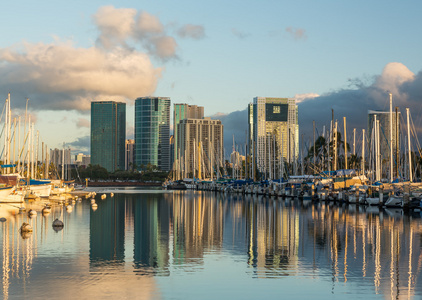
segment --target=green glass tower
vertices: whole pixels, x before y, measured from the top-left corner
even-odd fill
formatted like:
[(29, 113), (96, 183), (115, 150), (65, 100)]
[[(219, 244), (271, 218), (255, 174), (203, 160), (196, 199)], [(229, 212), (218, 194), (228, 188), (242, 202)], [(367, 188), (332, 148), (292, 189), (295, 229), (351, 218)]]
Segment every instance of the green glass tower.
[(135, 100), (135, 162), (138, 166), (151, 164), (164, 171), (170, 171), (170, 146), (169, 142), (170, 136), (170, 98), (166, 97), (143, 97)]
[(91, 165), (99, 165), (107, 169), (107, 171), (112, 172), (125, 169), (125, 149), (126, 127), (126, 104), (122, 102), (108, 101), (100, 101), (96, 102), (91, 102)]

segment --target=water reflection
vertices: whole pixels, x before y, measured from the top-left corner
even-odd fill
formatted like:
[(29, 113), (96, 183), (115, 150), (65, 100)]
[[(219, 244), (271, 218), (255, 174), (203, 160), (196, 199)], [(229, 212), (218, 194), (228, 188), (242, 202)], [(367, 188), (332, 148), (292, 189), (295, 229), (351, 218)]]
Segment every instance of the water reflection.
[(101, 212), (94, 211), (90, 210), (90, 232), (89, 237), (90, 253), (89, 251), (90, 264), (92, 271), (96, 271), (97, 266), (103, 266), (105, 264), (121, 265), (124, 263), (125, 225), (125, 204), (124, 199), (121, 199), (120, 195), (117, 196), (101, 203)]
[[(85, 295), (97, 293), (108, 284), (108, 294), (124, 287), (126, 296), (137, 296), (135, 286), (142, 285), (151, 297), (155, 297), (169, 288), (156, 282), (156, 278), (170, 278), (174, 281), (182, 280), (180, 275), (201, 270), (221, 274), (241, 265), (238, 275), (245, 274), (251, 279), (279, 278), (268, 283), (275, 288), (290, 288), (284, 278), (318, 281), (320, 286), (315, 295), (343, 295), (358, 293), (374, 299), (378, 294), (388, 298), (409, 298), (422, 296), (422, 283), (420, 277), (422, 262), (422, 226), (420, 213), (407, 214), (400, 210), (389, 210), (351, 205), (338, 206), (327, 203), (304, 203), (297, 200), (287, 201), (254, 196), (226, 195), (203, 192), (177, 191), (170, 193), (115, 194), (115, 197), (97, 201), (99, 209), (91, 211), (89, 201), (78, 203), (72, 213), (59, 206), (54, 206), (51, 214), (30, 219), (16, 208), (0, 205), (0, 217), (5, 216), (7, 221), (0, 223), (2, 236), (2, 297), (7, 299), (11, 288), (19, 295), (28, 296), (28, 291), (39, 289), (27, 279), (36, 276), (38, 285), (42, 281), (46, 287), (57, 274), (45, 272), (43, 268), (51, 268), (52, 262), (66, 252), (69, 266), (64, 272), (84, 275), (68, 284), (74, 287), (83, 287)], [(35, 229), (25, 240), (17, 233), (22, 222), (29, 222)], [(56, 234), (50, 225), (57, 216), (66, 222), (64, 229)], [(227, 258), (232, 262), (214, 271), (211, 266)], [(97, 276), (104, 284), (92, 285), (93, 276)], [(28, 289), (20, 294), (19, 288), (23, 283)], [(234, 280), (232, 284), (234, 289), (241, 283)], [(37, 209), (37, 203), (31, 203), (27, 206)], [(48, 260), (39, 260), (45, 256)]]

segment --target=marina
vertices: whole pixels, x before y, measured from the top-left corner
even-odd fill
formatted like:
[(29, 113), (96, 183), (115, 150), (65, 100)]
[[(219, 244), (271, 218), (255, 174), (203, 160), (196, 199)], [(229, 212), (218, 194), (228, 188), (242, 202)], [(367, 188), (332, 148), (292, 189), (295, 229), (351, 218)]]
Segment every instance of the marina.
[[(3, 299), (29, 298), (34, 299), (57, 298), (69, 299), (80, 298), (190, 299), (241, 298), (247, 299), (288, 297), (322, 299), (418, 299), (422, 297), (422, 285), (420, 272), (422, 220), (420, 211), (342, 203), (331, 201), (310, 201), (296, 197), (289, 198), (198, 190), (172, 190), (128, 188), (96, 189), (90, 197), (62, 203), (41, 199), (24, 202), (25, 211), (19, 210), (20, 204), (0, 204), (1, 230), (1, 265), (2, 271), (1, 294)], [(33, 231), (19, 232), (23, 223), (29, 224)], [(50, 212), (42, 212), (47, 203), (50, 208)], [(37, 215), (27, 214), (32, 209)]]

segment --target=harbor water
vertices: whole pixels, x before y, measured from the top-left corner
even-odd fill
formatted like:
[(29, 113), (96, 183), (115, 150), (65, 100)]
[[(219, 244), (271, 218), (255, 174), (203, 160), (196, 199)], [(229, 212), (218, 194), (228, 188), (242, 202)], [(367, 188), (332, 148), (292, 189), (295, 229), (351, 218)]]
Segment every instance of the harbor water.
[[(46, 201), (37, 200), (25, 203), (26, 212), (19, 212), (19, 208), (10, 204), (0, 204), (0, 233), (1, 299), (237, 299), (422, 299), (422, 225), (420, 212), (407, 213), (400, 209), (386, 209), (375, 207), (270, 198), (263, 196), (227, 194), (202, 191), (172, 191), (127, 189), (113, 191), (113, 198), (108, 192), (103, 200), (99, 192), (95, 198), (96, 210), (89, 198), (66, 205), (53, 203), (49, 214), (44, 215), (40, 212)], [(20, 233), (19, 230), (24, 221), (32, 226), (33, 232)], [(63, 220), (64, 228), (52, 227), (54, 219)], [(37, 216), (28, 217), (28, 209), (37, 210)]]

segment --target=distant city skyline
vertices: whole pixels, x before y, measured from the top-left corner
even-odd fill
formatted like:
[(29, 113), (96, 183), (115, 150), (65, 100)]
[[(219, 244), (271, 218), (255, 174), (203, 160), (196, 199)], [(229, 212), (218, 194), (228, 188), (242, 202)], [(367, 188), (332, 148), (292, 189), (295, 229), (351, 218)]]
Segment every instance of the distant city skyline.
[(147, 96), (170, 97), (172, 102), (203, 106), (209, 117), (218, 114), (224, 125), (226, 139), (236, 134), (236, 142), (243, 143), (247, 126), (247, 107), (254, 97), (289, 97), (298, 99), (300, 132), (309, 140), (314, 119), (319, 130), (331, 121), (331, 109), (335, 109), (335, 118), (347, 117), (350, 128), (366, 127), (366, 110), (385, 110), (388, 105), (388, 92), (393, 94), (394, 106), (399, 106), (403, 113), (408, 106), (414, 116), (416, 128), (422, 128), (421, 114), (422, 80), (420, 53), (422, 42), (418, 37), (422, 22), (418, 14), (422, 8), (422, 3), (411, 1), (392, 2), (378, 1), (365, 2), (361, 1), (345, 2), (319, 1), (317, 7), (314, 1), (241, 2), (204, 1), (199, 3), (163, 1), (156, 2), (112, 1), (107, 6), (101, 1), (84, 2), (77, 0), (70, 3), (34, 2), (26, 0), (1, 5), (2, 17), (0, 24), (4, 30), (0, 44), (0, 96), (11, 92), (13, 114), (24, 116), (28, 97), (28, 108), (42, 141), (52, 149), (62, 147), (63, 142), (75, 152), (90, 153), (89, 144), (90, 123), (89, 112), (91, 101), (123, 101), (127, 103), (127, 138), (133, 138), (134, 126), (134, 99)]

